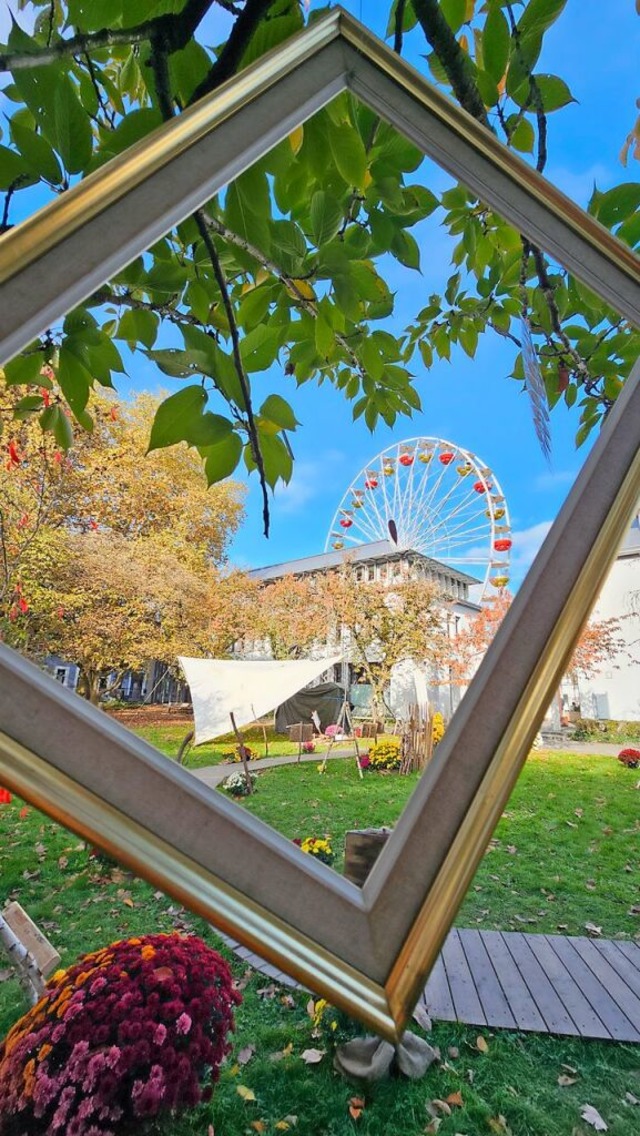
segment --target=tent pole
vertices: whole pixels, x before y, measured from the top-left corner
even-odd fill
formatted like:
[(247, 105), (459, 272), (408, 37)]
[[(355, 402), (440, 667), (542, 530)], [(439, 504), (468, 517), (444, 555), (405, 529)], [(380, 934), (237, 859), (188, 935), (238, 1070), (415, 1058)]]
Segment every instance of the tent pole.
[(238, 749), (243, 763), (245, 776), (247, 787), (247, 795), (250, 795), (253, 791), (252, 783), (246, 755), (246, 748), (236, 725), (234, 714), (231, 711), (230, 716), (232, 726), (238, 745)]

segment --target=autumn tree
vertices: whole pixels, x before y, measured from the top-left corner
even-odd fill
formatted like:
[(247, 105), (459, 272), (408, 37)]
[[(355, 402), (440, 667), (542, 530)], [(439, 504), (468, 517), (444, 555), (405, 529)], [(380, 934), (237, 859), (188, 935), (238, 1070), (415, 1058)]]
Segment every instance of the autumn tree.
[(319, 586), (326, 610), (331, 637), (330, 642), (343, 651), (350, 662), (364, 674), (372, 689), (372, 702), (374, 715), (384, 716), (386, 709), (386, 697), (393, 669), (403, 661), (412, 661), (420, 666), (437, 667), (446, 655), (446, 601), (437, 585), (431, 580), (406, 576), (387, 584), (380, 581), (357, 581), (349, 563), (339, 570), (330, 572), (319, 578)]
[[(254, 376), (278, 364), (294, 384), (328, 380), (341, 389), (370, 428), (421, 408), (413, 373), (460, 348), (473, 357), (480, 335), (496, 335), (514, 344), (513, 376), (528, 390), (541, 443), (546, 447), (548, 409), (560, 401), (579, 408), (578, 441), (602, 420), (628, 374), (639, 344), (630, 324), (460, 185), (437, 194), (423, 183), (420, 152), (350, 97), (340, 96), (166, 237), (6, 367), (19, 412), (37, 415), (44, 430), (68, 433), (60, 408), (46, 407), (39, 392), (42, 364), (51, 365), (77, 422), (90, 426), (89, 390), (125, 370), (118, 344), (126, 345), (184, 384), (159, 411), (151, 442), (160, 448), (184, 440), (197, 446), (210, 483), (230, 475), (242, 460), (263, 485), (265, 528), (268, 523), (267, 486), (290, 477), (292, 456), (287, 436), (296, 428), (295, 408), (278, 394), (255, 390)], [(25, 0), (0, 55), (0, 69), (10, 73), (7, 143), (0, 148), (0, 190), (4, 191), (3, 227), (11, 226), (30, 187), (53, 196), (194, 103), (303, 26), (307, 6), (296, 0), (245, 0), (235, 5), (217, 0), (114, 0), (106, 6), (90, 0)], [(430, 76), (470, 114), (543, 173), (548, 161), (548, 119), (573, 102), (564, 78), (539, 72), (538, 63), (546, 37), (561, 31), (564, 0), (489, 0), (392, 0), (388, 32), (397, 53), (413, 40), (415, 58), (426, 58)], [(441, 291), (421, 301), (406, 331), (389, 332), (395, 297), (384, 279), (383, 256), (418, 271), (422, 253), (411, 230), (429, 214), (436, 214), (451, 239), (452, 269)], [(626, 182), (605, 193), (594, 190), (589, 210), (624, 241), (637, 244), (640, 186)]]
[[(481, 611), (470, 619), (451, 642), (449, 666), (453, 681), (466, 686), (471, 680), (494, 637), (513, 600), (513, 594), (502, 589), (497, 595), (482, 605)], [(621, 635), (621, 620), (615, 617), (603, 619), (593, 616), (583, 629), (565, 673), (567, 678), (577, 684), (580, 678), (588, 678), (594, 675), (603, 664), (625, 649), (625, 642)]]
[[(242, 573), (228, 573), (224, 567), (229, 543), (243, 516), (241, 487), (230, 481), (208, 489), (197, 454), (183, 446), (144, 455), (158, 401), (142, 394), (121, 407), (112, 399), (92, 397), (93, 431), (78, 434), (74, 446), (65, 453), (30, 417), (7, 423), (7, 459), (0, 471), (0, 584), (0, 627), (4, 640), (39, 658), (55, 652), (80, 667), (80, 687), (95, 700), (108, 673), (117, 686), (125, 670), (138, 668), (152, 657), (174, 664), (177, 653), (221, 653), (233, 642), (235, 614), (249, 585)], [(54, 383), (44, 390), (51, 406), (62, 406)]]
[(257, 587), (252, 603), (246, 608), (248, 617), (244, 637), (268, 652), (271, 658), (280, 660), (304, 657), (315, 647), (322, 645), (331, 621), (331, 614), (328, 610), (320, 577), (308, 575), (300, 577), (288, 575)]

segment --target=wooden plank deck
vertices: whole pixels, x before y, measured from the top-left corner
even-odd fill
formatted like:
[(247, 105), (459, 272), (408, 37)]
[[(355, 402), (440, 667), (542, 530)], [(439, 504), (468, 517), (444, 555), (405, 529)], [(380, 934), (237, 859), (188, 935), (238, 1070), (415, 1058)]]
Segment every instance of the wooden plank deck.
[[(472, 1025), (508, 1028), (509, 1012), (519, 1030), (632, 1042), (640, 1042), (640, 946), (634, 943), (512, 932), (506, 933), (472, 930), (453, 930), (448, 937), (442, 952), (443, 966), (434, 968), (421, 1000), (433, 1019), (460, 1021)], [(477, 994), (477, 1006), (469, 996), (469, 973)], [(464, 955), (465, 966), (458, 966), (461, 948)]]
[[(550, 935), (452, 929), (427, 983), (421, 1002), (432, 1020), (458, 1021), (471, 1025), (629, 1042), (640, 1042), (640, 945), (627, 941), (611, 941)], [(292, 986), (297, 983), (249, 951), (226, 937), (225, 942), (244, 962), (281, 984)]]

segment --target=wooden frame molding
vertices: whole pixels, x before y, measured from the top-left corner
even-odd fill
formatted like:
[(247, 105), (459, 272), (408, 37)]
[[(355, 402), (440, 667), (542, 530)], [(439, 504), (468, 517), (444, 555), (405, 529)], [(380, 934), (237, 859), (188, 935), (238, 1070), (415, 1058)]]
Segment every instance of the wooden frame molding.
[[(109, 851), (145, 878), (391, 1040), (400, 1036), (522, 767), (529, 747), (640, 498), (640, 363), (628, 382), (425, 774), (361, 891), (228, 801), (6, 647), (0, 646), (0, 781), (69, 828)], [(635, 255), (338, 8), (117, 158), (0, 239), (0, 360), (5, 362), (343, 90), (351, 91), (632, 321), (640, 325), (640, 282)]]

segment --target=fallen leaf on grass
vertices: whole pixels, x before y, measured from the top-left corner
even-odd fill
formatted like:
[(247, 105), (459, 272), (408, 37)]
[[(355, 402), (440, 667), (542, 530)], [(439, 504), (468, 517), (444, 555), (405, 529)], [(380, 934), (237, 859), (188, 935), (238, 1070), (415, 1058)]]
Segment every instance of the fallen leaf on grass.
[(274, 1124), (275, 1129), (285, 1131), (296, 1127), (298, 1122), (298, 1115), (290, 1114)]
[(207, 1136), (215, 1136), (214, 1127), (210, 1124), (208, 1127), (208, 1131)]
[(270, 1055), (270, 1059), (273, 1063), (281, 1060), (291, 1055), (293, 1051), (293, 1043), (288, 1043), (283, 1050), (274, 1053)]
[(360, 1117), (365, 1106), (365, 1099), (358, 1097), (354, 1097), (349, 1100), (348, 1109), (349, 1113), (354, 1120), (358, 1119)]
[(428, 1102), (426, 1106), (427, 1111), (431, 1117), (437, 1118), (439, 1115), (450, 1116), (452, 1112), (450, 1105), (446, 1101), (436, 1098)]
[(248, 1101), (255, 1101), (256, 1099), (254, 1092), (248, 1087), (241, 1084), (236, 1087), (237, 1092), (243, 1100)]
[(273, 984), (261, 988), (256, 991), (258, 997), (261, 997), (266, 999), (270, 999), (274, 998), (277, 991), (277, 987)]
[(458, 1048), (454, 1046), (450, 1046), (447, 1051), (448, 1055), (451, 1059), (456, 1059), (460, 1057), (460, 1052)]
[(250, 1127), (254, 1129), (257, 1133), (264, 1133), (267, 1129), (267, 1125), (264, 1121), (260, 1120), (255, 1120), (250, 1123)]
[(600, 937), (602, 933), (602, 928), (596, 925), (591, 922), (586, 922), (584, 928), (587, 932), (588, 936), (593, 938)]
[(634, 905), (629, 909), (628, 914), (634, 916), (640, 915), (640, 905)]
[(489, 1052), (489, 1046), (487, 1042), (484, 1037), (480, 1035), (476, 1039), (476, 1047), (478, 1051), (485, 1054)]
[(590, 1125), (597, 1131), (608, 1131), (608, 1126), (595, 1107), (587, 1104), (582, 1107), (581, 1114), (582, 1119), (586, 1121)]
[(281, 995), (280, 1001), (282, 1005), (289, 1009), (294, 1009), (296, 1004), (294, 999), (292, 995), (288, 994)]
[(441, 1118), (437, 1117), (434, 1117), (425, 1129), (425, 1133), (429, 1136), (435, 1136), (442, 1122)]
[(512, 1131), (508, 1125), (505, 1117), (501, 1113), (496, 1117), (492, 1117), (488, 1119), (488, 1124), (492, 1131), (499, 1134), (499, 1136), (512, 1136)]
[(326, 1051), (314, 1048), (310, 1048), (303, 1051), (301, 1055), (302, 1060), (308, 1065), (316, 1064), (322, 1061)]
[(463, 1100), (460, 1091), (455, 1091), (448, 1095), (446, 1099), (446, 1103), (451, 1106), (459, 1107), (463, 1107)]
[(578, 1075), (578, 1070), (574, 1067), (565, 1063), (561, 1063), (561, 1067), (563, 1070), (571, 1075)]
[(633, 1093), (627, 1091), (625, 1094), (625, 1103), (633, 1105), (640, 1105), (640, 1099), (636, 1097)]
[(569, 1087), (577, 1082), (578, 1078), (569, 1076), (566, 1074), (562, 1074), (557, 1078), (557, 1082), (560, 1087)]
[(246, 1065), (255, 1052), (255, 1046), (250, 1044), (241, 1049), (237, 1055), (237, 1063), (241, 1066)]

